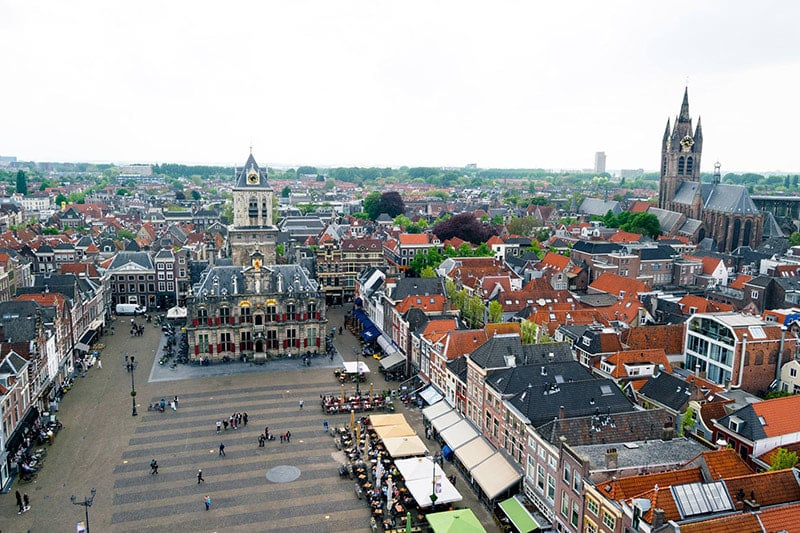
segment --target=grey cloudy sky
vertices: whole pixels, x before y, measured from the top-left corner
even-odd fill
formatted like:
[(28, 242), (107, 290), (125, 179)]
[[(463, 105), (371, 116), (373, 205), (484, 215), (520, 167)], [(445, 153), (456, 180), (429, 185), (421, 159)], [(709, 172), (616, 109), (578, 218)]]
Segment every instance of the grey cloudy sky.
[(658, 168), (661, 135), (668, 117), (676, 116), (688, 76), (692, 117), (703, 116), (705, 172), (719, 159), (725, 170), (800, 170), (794, 125), (800, 122), (796, 93), (800, 74), (800, 4), (788, 1), (576, 1), (358, 1), (296, 0), (280, 2), (0, 0), (0, 48), (2, 55), (0, 154), (35, 160), (242, 164), (252, 143), (258, 162), (273, 165), (461, 165), (474, 162), (483, 167), (590, 168), (595, 150), (607, 152), (609, 168)]

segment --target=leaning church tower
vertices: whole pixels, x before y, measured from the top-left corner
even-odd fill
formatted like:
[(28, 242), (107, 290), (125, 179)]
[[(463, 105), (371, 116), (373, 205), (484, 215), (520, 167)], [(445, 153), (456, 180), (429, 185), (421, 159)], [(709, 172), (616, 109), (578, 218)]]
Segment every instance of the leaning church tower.
[[(689, 111), (688, 94), (686, 87), (680, 111), (670, 131), (670, 123), (668, 119), (662, 142), (661, 163), (659, 187), (659, 198), (658, 207), (667, 210), (674, 210), (672, 202), (680, 185), (685, 182), (691, 182), (700, 183), (700, 166), (703, 140), (701, 122), (699, 117), (697, 127), (694, 131)], [(699, 218), (699, 213), (683, 213), (693, 218)]]

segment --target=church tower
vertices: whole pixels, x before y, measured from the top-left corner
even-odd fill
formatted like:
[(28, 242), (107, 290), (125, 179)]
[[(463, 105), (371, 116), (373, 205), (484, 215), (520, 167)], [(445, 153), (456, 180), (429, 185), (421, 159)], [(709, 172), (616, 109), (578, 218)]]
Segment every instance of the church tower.
[(686, 87), (679, 115), (677, 115), (671, 131), (668, 119), (662, 142), (661, 163), (658, 208), (669, 210), (673, 209), (671, 203), (682, 182), (700, 182), (700, 162), (702, 150), (702, 128), (699, 118), (696, 130), (692, 129), (692, 122), (689, 112), (688, 89)]
[(273, 216), (272, 212), (274, 191), (268, 183), (266, 170), (259, 167), (251, 153), (243, 168), (237, 170), (236, 182), (233, 191), (233, 223), (229, 230), (229, 239), (233, 264), (237, 266), (249, 266), (252, 252), (258, 251), (262, 254), (265, 264), (275, 264), (275, 251), (278, 229), (273, 224)]

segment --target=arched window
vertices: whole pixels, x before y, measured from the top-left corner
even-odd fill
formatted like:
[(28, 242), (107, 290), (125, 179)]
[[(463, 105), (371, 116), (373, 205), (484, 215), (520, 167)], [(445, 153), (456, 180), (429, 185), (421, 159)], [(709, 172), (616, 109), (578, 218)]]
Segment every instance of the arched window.
[(262, 217), (266, 219), (268, 215), (268, 210), (267, 203), (268, 202), (264, 201), (262, 203)]
[(678, 163), (678, 174), (682, 175), (684, 174), (685, 166), (685, 156), (684, 158), (683, 156), (679, 158)]
[(249, 200), (248, 216), (252, 218), (254, 218), (258, 216), (258, 201), (256, 197), (251, 197)]
[(751, 242), (752, 224), (752, 220), (746, 220), (744, 225), (744, 229), (742, 245), (749, 246)]
[(730, 245), (731, 250), (735, 249), (735, 248), (739, 247), (739, 240), (741, 229), (741, 221), (739, 218), (735, 218), (733, 225), (733, 229), (732, 238)]
[(686, 174), (692, 174), (693, 168), (693, 159), (692, 157), (688, 157), (686, 163)]
[(663, 158), (662, 165), (662, 175), (666, 175), (667, 169), (667, 159), (665, 158)]

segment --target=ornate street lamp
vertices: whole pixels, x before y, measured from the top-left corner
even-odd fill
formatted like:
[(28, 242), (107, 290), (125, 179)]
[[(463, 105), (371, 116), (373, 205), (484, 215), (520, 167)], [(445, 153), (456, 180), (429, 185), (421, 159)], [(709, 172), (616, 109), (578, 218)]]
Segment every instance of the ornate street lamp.
[(82, 501), (78, 501), (75, 495), (70, 496), (71, 502), (75, 505), (80, 505), (85, 507), (85, 529), (86, 533), (90, 533), (89, 525), (89, 521), (88, 508), (92, 506), (96, 493), (96, 489), (92, 488), (90, 492), (92, 497), (86, 498)]

